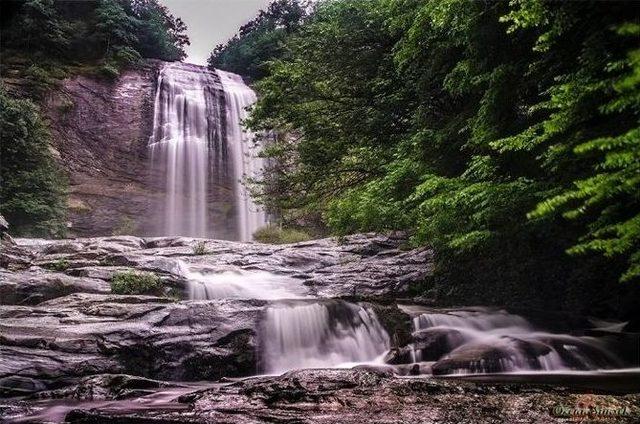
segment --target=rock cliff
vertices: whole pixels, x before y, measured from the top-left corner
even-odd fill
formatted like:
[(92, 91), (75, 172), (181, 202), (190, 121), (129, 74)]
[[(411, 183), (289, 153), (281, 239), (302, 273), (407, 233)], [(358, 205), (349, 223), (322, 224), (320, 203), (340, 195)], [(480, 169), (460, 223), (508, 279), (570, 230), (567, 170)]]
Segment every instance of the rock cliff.
[(142, 233), (146, 230), (145, 222), (154, 199), (159, 194), (148, 185), (147, 144), (153, 128), (153, 109), (156, 80), (162, 61), (148, 60), (138, 68), (125, 71), (115, 80), (79, 75), (63, 80), (60, 85), (47, 96), (43, 109), (50, 122), (53, 146), (61, 163), (69, 178), (70, 190), (68, 201), (69, 213), (69, 236), (103, 235), (111, 235), (115, 233)]

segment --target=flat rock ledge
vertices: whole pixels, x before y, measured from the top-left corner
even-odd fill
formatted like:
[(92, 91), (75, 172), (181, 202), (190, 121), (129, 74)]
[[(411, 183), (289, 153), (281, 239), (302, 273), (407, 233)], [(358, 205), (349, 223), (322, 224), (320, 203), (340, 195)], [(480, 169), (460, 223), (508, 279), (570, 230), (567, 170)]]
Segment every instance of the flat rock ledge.
[[(197, 389), (165, 385), (165, 390), (130, 401), (130, 397), (144, 394), (145, 390), (162, 388), (159, 382), (122, 376), (100, 376), (85, 382), (75, 399), (93, 403), (68, 404), (61, 409), (60, 403), (0, 403), (0, 410), (10, 422), (12, 416), (24, 414), (40, 419), (47, 417), (45, 409), (57, 404), (69, 423), (286, 423), (452, 423), (544, 423), (567, 422), (567, 417), (556, 416), (561, 406), (594, 408), (598, 406), (618, 411), (626, 411), (626, 415), (606, 418), (607, 422), (636, 422), (640, 408), (640, 394), (615, 395), (600, 393), (587, 393), (577, 389), (526, 384), (483, 384), (421, 377), (413, 378), (400, 378), (384, 371), (369, 369), (335, 370), (318, 369), (294, 371), (275, 377), (255, 377), (233, 382), (215, 384)], [(95, 388), (108, 383), (108, 390)]]
[(17, 245), (0, 244), (0, 304), (33, 304), (74, 293), (109, 293), (109, 282), (115, 272), (131, 269), (153, 272), (162, 277), (167, 285), (184, 289), (185, 282), (180, 270), (186, 264), (192, 271), (219, 272), (232, 270), (264, 271), (298, 280), (311, 297), (396, 297), (406, 294), (414, 284), (420, 284), (433, 273), (433, 252), (428, 249), (408, 249), (405, 236), (397, 234), (386, 235), (360, 234), (339, 239), (331, 238), (285, 245), (275, 245), (177, 237), (145, 238), (122, 236), (62, 240), (16, 239)]

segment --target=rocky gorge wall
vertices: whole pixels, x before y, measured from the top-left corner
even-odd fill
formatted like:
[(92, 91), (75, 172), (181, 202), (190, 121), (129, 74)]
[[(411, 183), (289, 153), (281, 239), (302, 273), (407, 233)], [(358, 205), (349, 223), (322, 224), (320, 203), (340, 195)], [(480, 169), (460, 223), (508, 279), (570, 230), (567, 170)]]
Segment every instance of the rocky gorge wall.
[[(54, 153), (69, 178), (68, 215), (68, 237), (107, 236), (118, 234), (154, 235), (164, 199), (163, 179), (151, 176), (154, 171), (149, 163), (149, 138), (153, 132), (154, 104), (158, 75), (164, 62), (156, 60), (146, 60), (138, 67), (122, 71), (121, 75), (113, 80), (95, 76), (77, 75), (61, 81), (59, 87), (49, 92), (42, 104), (42, 109), (49, 122)], [(231, 213), (233, 195), (230, 181), (216, 181), (216, 186), (211, 188), (216, 200), (209, 202), (211, 216), (220, 221)], [(217, 232), (223, 238), (227, 238), (222, 230)]]
[(145, 231), (144, 223), (153, 199), (159, 195), (148, 187), (147, 143), (153, 127), (153, 102), (157, 75), (162, 64), (160, 61), (147, 61), (138, 68), (124, 71), (120, 77), (113, 81), (101, 78), (79, 75), (63, 80), (59, 88), (50, 93), (44, 103), (43, 111), (49, 120), (53, 146), (59, 160), (69, 179), (68, 216), (69, 236), (108, 235), (116, 233), (140, 233)]

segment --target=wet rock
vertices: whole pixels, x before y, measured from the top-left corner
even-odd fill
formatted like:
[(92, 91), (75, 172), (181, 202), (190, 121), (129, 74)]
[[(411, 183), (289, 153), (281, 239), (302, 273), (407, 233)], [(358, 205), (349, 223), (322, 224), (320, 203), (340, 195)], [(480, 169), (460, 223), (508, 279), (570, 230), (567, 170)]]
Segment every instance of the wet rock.
[(64, 382), (100, 373), (128, 373), (143, 377), (173, 380), (199, 380), (251, 374), (256, 371), (255, 330), (264, 302), (252, 301), (173, 302), (169, 299), (146, 296), (120, 296), (78, 293), (42, 303), (35, 307), (17, 306), (0, 306), (0, 379), (21, 383), (10, 390), (25, 391), (24, 379), (34, 380), (33, 389), (54, 388)]
[(33, 305), (48, 300), (78, 292), (85, 293), (110, 293), (110, 286), (107, 282), (97, 279), (72, 277), (59, 272), (49, 272), (36, 268), (28, 270), (15, 272), (0, 272), (3, 278), (0, 279), (0, 304), (20, 304)]
[[(196, 423), (247, 423), (270, 422), (313, 423), (362, 423), (374, 421), (384, 423), (415, 422), (452, 424), (467, 423), (523, 423), (535, 422), (546, 423), (565, 422), (566, 418), (554, 417), (549, 411), (559, 404), (577, 405), (585, 396), (579, 391), (521, 384), (501, 385), (471, 383), (460, 381), (417, 378), (397, 378), (388, 372), (369, 369), (352, 370), (310, 370), (296, 371), (275, 377), (257, 377), (235, 382), (215, 385), (178, 397), (179, 403), (185, 406), (182, 410), (167, 403), (151, 411), (135, 409), (123, 403), (119, 409), (112, 403), (107, 408), (77, 409), (66, 415), (66, 422), (75, 423), (115, 422), (126, 423), (142, 422), (167, 423), (191, 422)], [(616, 396), (591, 394), (588, 399), (595, 404), (625, 408), (635, 411), (640, 405), (640, 398), (637, 394)]]
[(9, 225), (5, 218), (1, 215), (0, 216), (0, 235), (8, 231), (9, 227)]
[(539, 341), (506, 338), (492, 343), (475, 342), (467, 343), (452, 351), (435, 363), (432, 368), (433, 375), (451, 374), (461, 371), (469, 373), (489, 373), (509, 371), (520, 368), (533, 369), (540, 369), (539, 357), (549, 353), (552, 349), (547, 345)]
[(124, 374), (102, 374), (79, 379), (75, 384), (59, 389), (39, 392), (32, 398), (43, 399), (65, 399), (88, 400), (92, 401), (101, 400), (111, 400), (124, 399), (138, 397), (153, 393), (161, 389), (166, 389), (172, 387), (186, 387), (178, 383), (173, 383)]
[[(254, 243), (241, 243), (218, 240), (204, 240), (180, 237), (152, 238), (147, 240), (130, 236), (104, 237), (56, 241), (31, 239), (17, 239), (18, 247), (23, 251), (13, 256), (29, 258), (30, 263), (56, 271), (63, 265), (65, 273), (73, 276), (109, 280), (115, 271), (128, 268), (152, 272), (170, 279), (178, 287), (182, 280), (183, 266), (214, 272), (237, 270), (264, 271), (293, 278), (309, 289), (309, 294), (323, 297), (376, 298), (397, 296), (407, 292), (410, 285), (431, 275), (433, 268), (433, 255), (429, 249), (399, 250), (403, 240), (382, 235), (364, 234), (349, 236), (339, 243), (332, 238), (279, 246)], [(193, 246), (200, 241), (205, 243), (206, 255), (194, 255)]]

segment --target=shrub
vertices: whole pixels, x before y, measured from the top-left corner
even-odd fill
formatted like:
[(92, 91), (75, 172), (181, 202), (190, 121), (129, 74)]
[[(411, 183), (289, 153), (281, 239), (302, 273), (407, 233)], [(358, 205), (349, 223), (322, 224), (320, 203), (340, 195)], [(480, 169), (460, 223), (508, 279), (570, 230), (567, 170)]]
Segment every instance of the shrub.
[(50, 137), (46, 122), (42, 117), (38, 107), (30, 100), (12, 98), (0, 85), (0, 212), (12, 225), (12, 234), (18, 236), (41, 237), (62, 237), (66, 230), (66, 192), (67, 182), (63, 171), (57, 164), (50, 148)]
[(66, 260), (64, 259), (60, 259), (56, 261), (51, 263), (47, 266), (47, 267), (52, 270), (61, 272), (65, 271), (70, 267), (70, 263)]
[(159, 277), (152, 273), (132, 271), (116, 272), (111, 280), (111, 291), (115, 294), (132, 294), (155, 295), (162, 295), (162, 285)]
[(283, 244), (294, 243), (309, 240), (311, 239), (310, 235), (302, 231), (288, 228), (282, 228), (276, 225), (267, 225), (257, 230), (253, 235), (254, 240), (262, 243), (275, 244)]
[(27, 68), (24, 74), (26, 86), (33, 97), (37, 98), (43, 98), (49, 90), (56, 85), (56, 81), (46, 69), (36, 65), (32, 65), (28, 68)]
[(124, 66), (135, 65), (141, 62), (142, 58), (138, 52), (134, 49), (129, 47), (125, 47), (118, 49), (115, 53), (114, 57), (118, 64)]
[(101, 75), (109, 79), (114, 80), (118, 78), (120, 74), (120, 73), (117, 67), (116, 68), (113, 64), (107, 63), (98, 69), (98, 70), (100, 74)]
[(204, 255), (208, 253), (206, 246), (206, 243), (203, 241), (199, 241), (194, 245), (192, 249), (194, 254), (197, 255)]

